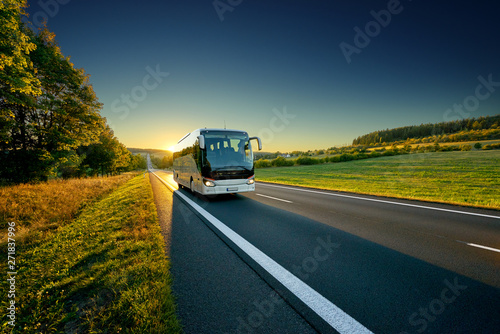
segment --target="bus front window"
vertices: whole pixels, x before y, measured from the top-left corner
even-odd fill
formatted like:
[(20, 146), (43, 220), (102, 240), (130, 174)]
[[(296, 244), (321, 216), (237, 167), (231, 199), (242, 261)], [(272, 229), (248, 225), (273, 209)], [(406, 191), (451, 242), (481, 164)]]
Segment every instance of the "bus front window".
[(243, 133), (219, 132), (211, 132), (206, 134), (205, 133), (206, 149), (206, 157), (207, 163), (211, 168), (212, 170), (223, 169), (245, 169), (250, 170), (253, 166), (253, 152), (247, 135)]

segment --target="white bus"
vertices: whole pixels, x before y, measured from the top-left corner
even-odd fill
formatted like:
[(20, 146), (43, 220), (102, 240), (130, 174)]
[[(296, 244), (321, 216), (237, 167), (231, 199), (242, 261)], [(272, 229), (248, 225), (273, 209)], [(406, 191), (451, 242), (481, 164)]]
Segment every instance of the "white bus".
[(254, 168), (254, 161), (251, 140), (256, 140), (258, 144), (258, 149), (262, 150), (262, 144), (260, 138), (256, 137), (249, 138), (248, 133), (244, 131), (220, 129), (197, 129), (180, 139), (174, 149), (173, 158), (173, 177), (180, 187), (185, 187), (203, 195), (211, 195), (255, 191)]

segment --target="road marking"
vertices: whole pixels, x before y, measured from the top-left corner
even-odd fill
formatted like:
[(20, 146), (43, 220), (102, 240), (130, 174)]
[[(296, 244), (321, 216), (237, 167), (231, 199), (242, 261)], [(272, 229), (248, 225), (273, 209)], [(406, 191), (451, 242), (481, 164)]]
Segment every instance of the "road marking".
[(271, 199), (280, 201), (288, 203), (293, 203), (293, 202), (286, 200), (278, 198), (265, 195), (259, 194), (255, 194), (258, 196), (259, 196)]
[[(181, 198), (216, 228), (228, 238), (238, 247), (255, 261), (265, 270), (282, 284), (292, 293), (326, 322), (341, 334), (346, 333), (373, 333), (342, 310), (337, 306), (313, 289), (257, 248), (247, 241), (216, 218), (186, 196), (177, 190), (176, 195)], [(169, 184), (153, 172), (155, 176), (172, 190), (174, 190)]]
[(286, 189), (298, 191), (307, 192), (326, 195), (349, 198), (362, 200), (390, 204), (412, 207), (432, 210), (449, 212), (477, 216), (498, 219), (500, 219), (500, 216), (496, 216), (462, 211), (447, 209), (417, 205), (412, 204), (395, 202), (383, 200), (367, 198), (348, 195), (345, 195), (312, 190), (304, 189), (299, 189), (295, 187), (289, 187), (273, 185), (261, 183), (257, 183), (261, 186), (265, 186)]
[(456, 240), (458, 242), (466, 244), (466, 245), (479, 248), (496, 252), (499, 252), (500, 254), (500, 249), (498, 249), (490, 247), (477, 244), (465, 242), (464, 241)]

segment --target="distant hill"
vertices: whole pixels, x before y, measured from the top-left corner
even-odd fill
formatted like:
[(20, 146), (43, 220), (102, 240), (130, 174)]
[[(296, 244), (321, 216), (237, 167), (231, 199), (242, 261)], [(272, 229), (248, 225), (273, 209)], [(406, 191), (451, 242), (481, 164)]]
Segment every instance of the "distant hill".
[(353, 140), (353, 145), (379, 145), (385, 143), (402, 142), (406, 142), (410, 141), (417, 142), (417, 140), (426, 138), (433, 139), (443, 142), (496, 139), (500, 139), (500, 113), (499, 115), (466, 119), (448, 122), (444, 122), (433, 124), (424, 124), (377, 131), (361, 136)]
[(132, 148), (126, 148), (133, 154), (139, 154), (145, 156), (149, 154), (156, 157), (160, 159), (163, 159), (166, 155), (166, 157), (170, 157), (172, 156), (172, 152), (167, 150), (155, 149)]

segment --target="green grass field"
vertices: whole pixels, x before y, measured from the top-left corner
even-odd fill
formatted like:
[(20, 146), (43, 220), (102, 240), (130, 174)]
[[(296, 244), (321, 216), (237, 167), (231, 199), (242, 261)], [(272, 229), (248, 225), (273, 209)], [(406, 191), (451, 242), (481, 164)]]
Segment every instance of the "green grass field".
[[(500, 140), (496, 139), (494, 140), (478, 140), (474, 141), (454, 142), (439, 142), (440, 147), (441, 146), (456, 146), (469, 145), (473, 147), (476, 143), (480, 143), (482, 146), (487, 145), (496, 144), (500, 143)], [(414, 148), (417, 146), (421, 146), (421, 147), (434, 145), (434, 143), (420, 143), (418, 144), (410, 144), (411, 147)], [(392, 145), (387, 145), (385, 146), (381, 146), (368, 149), (368, 151), (370, 151), (384, 148), (388, 149), (392, 148)], [(395, 147), (402, 148), (407, 144), (399, 144)]]
[(256, 178), (261, 181), (367, 194), (456, 204), (463, 205), (500, 209), (500, 150), (484, 151), (477, 151), (422, 153), (345, 162), (306, 166), (281, 167), (256, 169)]
[[(175, 309), (174, 299), (171, 290), (170, 264), (164, 253), (164, 245), (159, 226), (149, 178), (139, 175), (112, 190), (99, 200), (85, 206), (72, 221), (57, 225), (61, 217), (51, 216), (52, 228), (43, 234), (36, 230), (37, 239), (29, 231), (25, 231), (26, 237), (16, 243), (16, 322), (14, 328), (7, 323), (8, 319), (4, 315), (0, 333), (181, 333), (181, 328), (174, 313)], [(62, 182), (36, 185), (41, 189), (14, 190), (36, 192), (46, 187), (56, 190), (69, 180)], [(5, 296), (0, 302), (1, 309), (6, 310), (9, 300)], [(12, 215), (13, 204), (5, 215)], [(16, 228), (23, 224), (23, 220), (16, 222)], [(82, 186), (90, 181), (82, 179)], [(34, 208), (33, 217), (38, 215)], [(5, 274), (6, 268), (2, 267)]]

